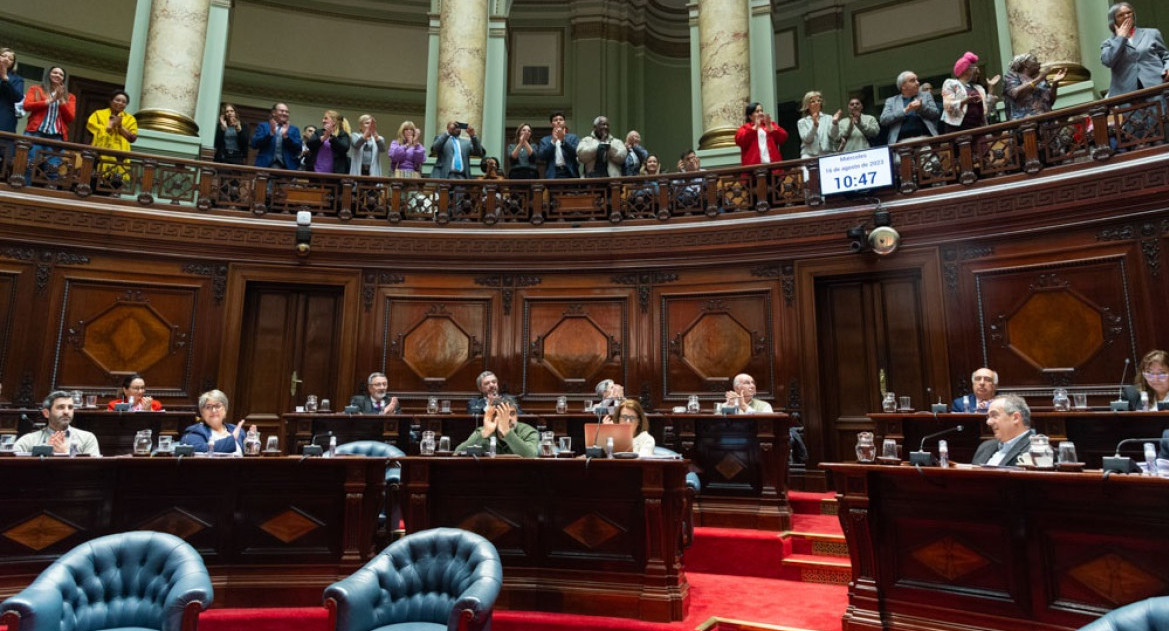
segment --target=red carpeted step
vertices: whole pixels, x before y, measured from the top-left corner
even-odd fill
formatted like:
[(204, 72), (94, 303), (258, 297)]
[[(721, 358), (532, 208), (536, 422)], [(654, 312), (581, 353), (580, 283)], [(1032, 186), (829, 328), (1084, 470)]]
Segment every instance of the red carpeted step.
[(792, 525), (791, 530), (795, 532), (839, 535), (843, 534), (839, 519), (836, 515), (802, 514), (794, 514), (792, 520)]
[(788, 491), (788, 500), (795, 514), (809, 514), (816, 515), (836, 513), (836, 492), (819, 493), (802, 491)]
[(776, 578), (780, 576), (782, 558), (791, 552), (790, 540), (779, 533), (753, 530), (704, 527), (695, 527), (693, 544), (684, 552), (684, 563), (688, 573), (692, 572), (755, 577)]
[(327, 631), (327, 611), (322, 607), (304, 607), (298, 608), (215, 609), (201, 612), (199, 616), (198, 628), (202, 631), (283, 631), (287, 629), (296, 629), (300, 631)]
[(839, 585), (846, 585), (851, 579), (851, 566), (848, 558), (811, 554), (790, 554), (783, 559), (782, 566), (782, 577), (788, 580), (809, 583), (815, 583)]

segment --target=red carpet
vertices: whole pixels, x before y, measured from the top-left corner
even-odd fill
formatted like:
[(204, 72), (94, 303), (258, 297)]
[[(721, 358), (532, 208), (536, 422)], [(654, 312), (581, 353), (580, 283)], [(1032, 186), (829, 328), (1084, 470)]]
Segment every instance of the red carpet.
[[(841, 619), (847, 605), (846, 587), (760, 578), (688, 572), (691, 600), (689, 614), (684, 621), (667, 624), (650, 623), (629, 619), (519, 611), (495, 611), (493, 631), (671, 631), (692, 630), (713, 616), (820, 631), (839, 631)], [(289, 629), (308, 631), (327, 631), (325, 609), (316, 608), (259, 609), (214, 609), (200, 614), (199, 631), (275, 631)]]
[(695, 527), (692, 546), (684, 552), (684, 564), (688, 573), (705, 573), (768, 578), (781, 578), (782, 557), (791, 553), (790, 540), (785, 540), (776, 532), (723, 528)]

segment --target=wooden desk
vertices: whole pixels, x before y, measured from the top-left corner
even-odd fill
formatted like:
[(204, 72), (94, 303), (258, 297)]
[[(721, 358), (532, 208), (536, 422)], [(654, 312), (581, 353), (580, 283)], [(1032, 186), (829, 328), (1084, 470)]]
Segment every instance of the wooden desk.
[(0, 458), (0, 599), (16, 593), (62, 553), (97, 536), (131, 530), (154, 530), (172, 533), (188, 541), (200, 552), (212, 575), (217, 606), (251, 606), (261, 601), (270, 606), (319, 606), (323, 588), (360, 567), (373, 554), (373, 539), (384, 496), (386, 459), (346, 457), (328, 459), (274, 458), (8, 458)]
[(681, 556), (682, 528), (688, 505), (684, 478), (688, 463), (678, 460), (605, 460), (442, 457), (410, 457), (402, 460), (407, 532), (442, 526), (453, 526), (477, 532), (493, 542), (505, 566), (503, 591), (498, 602), (501, 607), (624, 617), (665, 622), (683, 619), (690, 599)]
[(1009, 631), (1048, 631), (1076, 629), (1115, 607), (1169, 591), (1169, 480), (1120, 474), (1106, 478), (1100, 473), (1047, 473), (993, 469), (949, 469), (822, 463), (832, 474), (840, 503), (839, 516), (849, 547), (853, 574), (842, 630), (963, 631), (976, 628)]
[[(1114, 454), (1117, 443), (1124, 438), (1159, 438), (1164, 430), (1169, 429), (1169, 412), (1147, 412), (1073, 411), (1069, 412), (1032, 412), (1032, 426), (1037, 432), (1049, 436), (1054, 449), (1058, 441), (1070, 440), (1076, 444), (1078, 457), (1090, 468), (1100, 468), (1102, 456)], [(927, 413), (876, 413), (868, 415), (876, 427), (878, 449), (882, 437), (892, 438), (903, 444), (903, 458), (908, 459), (908, 451), (916, 450), (922, 438), (931, 433), (960, 425), (964, 426), (964, 432), (943, 436), (948, 442), (951, 459), (957, 462), (970, 462), (978, 444), (994, 436), (985, 422), (985, 414), (948, 413), (935, 415)], [(1140, 444), (1129, 447), (1125, 454), (1140, 458)], [(931, 442), (926, 448), (936, 453), (936, 443)]]
[[(140, 430), (151, 429), (153, 441), (156, 446), (160, 435), (170, 435), (177, 442), (184, 429), (195, 422), (195, 415), (188, 411), (164, 412), (115, 412), (100, 408), (77, 408), (74, 413), (73, 426), (94, 433), (103, 456), (123, 455), (132, 453), (135, 434)], [(20, 435), (33, 431), (36, 425), (46, 422), (39, 409), (0, 409), (0, 433), (14, 433)]]
[(409, 454), (411, 417), (404, 415), (368, 415), (337, 413), (289, 413), (282, 415), (280, 423), (280, 434), (282, 438), (282, 450), (289, 454), (300, 454), (304, 445), (308, 444), (313, 436), (330, 432), (337, 436), (338, 444), (362, 440), (374, 440), (389, 443)]

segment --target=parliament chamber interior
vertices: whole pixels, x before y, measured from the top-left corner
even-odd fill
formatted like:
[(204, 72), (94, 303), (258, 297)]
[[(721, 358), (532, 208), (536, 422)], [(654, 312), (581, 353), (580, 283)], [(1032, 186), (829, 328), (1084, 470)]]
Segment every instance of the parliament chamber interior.
[[(548, 3), (541, 0), (12, 0), (0, 15), (0, 331), (0, 629), (576, 630), (1045, 631), (1165, 628), (1169, 608), (1169, 396), (1168, 271), (1161, 256), (1169, 233), (1169, 54), (1161, 37), (1169, 6), (1149, 0), (650, 0)], [(1149, 54), (1152, 71), (1123, 65)], [(404, 165), (394, 147), (419, 152)]]

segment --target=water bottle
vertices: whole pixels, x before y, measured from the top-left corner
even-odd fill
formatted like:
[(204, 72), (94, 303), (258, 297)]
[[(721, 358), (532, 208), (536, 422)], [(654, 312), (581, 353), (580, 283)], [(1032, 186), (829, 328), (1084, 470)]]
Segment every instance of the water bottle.
[(1150, 409), (1148, 393), (1142, 390), (1140, 393), (1140, 411), (1149, 411)]
[(497, 453), (497, 440), (496, 436), (492, 435), (489, 439), (488, 454), (489, 457), (495, 457)]
[(944, 439), (938, 441), (939, 457), (939, 466), (943, 468), (948, 467), (949, 463), (948, 443)]
[(1145, 459), (1147, 466), (1147, 470), (1146, 475), (1153, 476), (1158, 476), (1157, 457), (1157, 450), (1154, 444), (1150, 442), (1143, 443), (1143, 446)]
[(608, 458), (613, 458), (614, 444), (613, 437), (609, 436), (611, 437), (607, 437), (606, 444), (604, 449), (605, 457)]
[(329, 449), (328, 447), (327, 457), (335, 457), (336, 454), (337, 440), (336, 436), (330, 436)]

